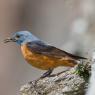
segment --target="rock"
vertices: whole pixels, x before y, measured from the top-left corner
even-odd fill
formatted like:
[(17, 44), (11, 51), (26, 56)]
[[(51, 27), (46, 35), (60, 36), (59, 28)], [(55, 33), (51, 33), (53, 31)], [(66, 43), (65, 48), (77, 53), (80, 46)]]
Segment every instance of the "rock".
[[(57, 74), (53, 75), (49, 77), (46, 77), (42, 79), (38, 79), (37, 82), (31, 82), (27, 83), (21, 87), (20, 91), (20, 95), (84, 95), (88, 84), (89, 75), (90, 73), (88, 72), (90, 72), (88, 67), (89, 67), (91, 66), (87, 64), (89, 63), (88, 62), (84, 62), (84, 63), (88, 63), (84, 65), (85, 64), (81, 64), (81, 67), (83, 68), (79, 68), (80, 64), (76, 66), (75, 67), (70, 69)], [(85, 75), (83, 74), (88, 74), (85, 79)], [(87, 76), (88, 76), (88, 80), (87, 77)], [(86, 70), (86, 73), (85, 72)]]

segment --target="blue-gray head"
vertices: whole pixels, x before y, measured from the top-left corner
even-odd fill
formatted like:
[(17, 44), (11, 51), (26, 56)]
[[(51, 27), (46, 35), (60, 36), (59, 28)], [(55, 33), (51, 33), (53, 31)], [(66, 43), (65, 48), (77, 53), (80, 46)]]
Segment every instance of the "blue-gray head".
[(38, 40), (40, 40), (30, 32), (28, 31), (20, 31), (15, 33), (14, 33), (11, 38), (5, 39), (5, 43), (10, 42), (15, 42), (20, 45), (27, 44), (25, 43), (30, 42)]

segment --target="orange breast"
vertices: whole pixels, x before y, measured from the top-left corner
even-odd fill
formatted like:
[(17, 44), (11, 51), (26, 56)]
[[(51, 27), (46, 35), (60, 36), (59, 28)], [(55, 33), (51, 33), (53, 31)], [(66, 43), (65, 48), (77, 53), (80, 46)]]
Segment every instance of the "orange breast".
[(26, 45), (22, 45), (24, 46), (21, 46), (21, 48), (24, 58), (26, 59), (28, 63), (37, 68), (44, 70), (48, 70), (50, 68), (54, 68), (59, 66), (63, 66), (61, 65), (66, 66), (74, 66), (75, 65), (72, 59), (71, 61), (65, 58), (59, 59), (58, 59), (51, 57), (46, 56), (39, 54), (34, 53), (30, 51), (29, 50)]

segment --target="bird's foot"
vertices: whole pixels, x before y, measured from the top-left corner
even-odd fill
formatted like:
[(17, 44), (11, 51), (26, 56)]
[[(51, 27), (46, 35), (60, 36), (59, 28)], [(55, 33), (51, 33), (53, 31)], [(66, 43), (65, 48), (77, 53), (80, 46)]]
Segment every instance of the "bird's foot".
[(54, 69), (49, 69), (48, 71), (43, 74), (40, 78), (44, 78), (50, 76), (53, 70)]

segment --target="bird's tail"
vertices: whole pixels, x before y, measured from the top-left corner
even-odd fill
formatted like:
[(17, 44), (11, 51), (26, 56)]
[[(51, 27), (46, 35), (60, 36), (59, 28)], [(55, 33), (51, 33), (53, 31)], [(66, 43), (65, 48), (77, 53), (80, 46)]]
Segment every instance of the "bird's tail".
[(81, 59), (87, 59), (87, 58), (75, 55), (72, 54), (65, 51), (64, 50), (65, 53), (74, 59), (78, 60)]

